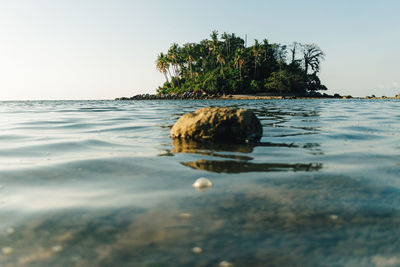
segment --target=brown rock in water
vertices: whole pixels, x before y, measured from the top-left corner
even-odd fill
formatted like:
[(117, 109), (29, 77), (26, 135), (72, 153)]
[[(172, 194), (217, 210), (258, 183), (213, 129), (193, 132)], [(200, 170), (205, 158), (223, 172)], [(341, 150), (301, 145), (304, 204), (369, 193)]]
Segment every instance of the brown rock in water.
[(200, 141), (213, 141), (234, 142), (257, 141), (262, 137), (262, 127), (259, 120), (251, 110), (222, 107), (209, 107), (196, 110), (194, 113), (186, 113), (178, 120), (172, 128), (170, 138), (189, 139)]

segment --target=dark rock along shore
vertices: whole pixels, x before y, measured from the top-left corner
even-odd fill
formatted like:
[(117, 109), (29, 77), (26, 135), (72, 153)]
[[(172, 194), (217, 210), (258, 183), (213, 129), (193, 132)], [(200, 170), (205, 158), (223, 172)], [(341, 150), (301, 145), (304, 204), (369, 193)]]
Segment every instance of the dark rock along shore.
[(213, 94), (209, 94), (202, 92), (184, 92), (186, 93), (172, 94), (141, 94), (135, 95), (131, 97), (125, 97), (115, 98), (116, 101), (139, 100), (190, 100), (213, 99), (280, 99), (313, 98), (323, 98), (346, 99), (350, 99), (354, 98), (361, 99), (400, 99), (400, 93), (393, 97), (389, 97), (385, 96), (378, 97), (374, 95), (362, 97), (353, 97), (350, 95), (342, 96), (336, 93), (333, 95), (329, 95), (325, 93), (322, 94), (318, 92), (310, 92), (305, 95), (266, 95), (262, 94), (248, 95), (235, 95)]
[(124, 97), (114, 99), (116, 100), (171, 100), (190, 99), (208, 99), (219, 98), (223, 96), (218, 94), (214, 95), (209, 95), (205, 93), (197, 92), (198, 93), (190, 92), (184, 92), (186, 93), (176, 94), (161, 94), (157, 95), (153, 94), (140, 94), (130, 97)]
[[(116, 100), (175, 100), (185, 100), (208, 99), (240, 99), (231, 94), (227, 95), (221, 94), (209, 94), (202, 92), (183, 92), (185, 93), (173, 94), (140, 94), (130, 97), (122, 97), (114, 99)], [(308, 98), (343, 98), (339, 94), (329, 95), (325, 93), (322, 94), (318, 92), (311, 92), (305, 95), (268, 95), (260, 94), (250, 95), (246, 95), (247, 97), (251, 98), (282, 99)], [(351, 96), (347, 96), (346, 98), (351, 98)]]

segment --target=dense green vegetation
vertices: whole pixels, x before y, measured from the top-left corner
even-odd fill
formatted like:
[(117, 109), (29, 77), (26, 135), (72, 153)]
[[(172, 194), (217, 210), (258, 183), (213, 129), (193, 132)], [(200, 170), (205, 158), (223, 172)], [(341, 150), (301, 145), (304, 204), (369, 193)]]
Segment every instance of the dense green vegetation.
[(318, 74), (321, 60), (325, 58), (323, 52), (316, 44), (301, 44), (296, 42), (289, 46), (273, 43), (269, 43), (266, 39), (260, 42), (256, 39), (254, 45), (246, 47), (243, 39), (233, 34), (223, 33), (220, 39), (217, 31), (213, 31), (210, 40), (206, 39), (198, 43), (188, 43), (181, 46), (175, 43), (170, 47), (167, 53), (159, 53), (156, 63), (158, 70), (165, 75), (166, 82), (156, 90), (160, 94), (165, 94), (202, 91), (209, 94), (268, 93), (305, 95), (307, 91), (326, 90), (325, 86), (321, 84)]

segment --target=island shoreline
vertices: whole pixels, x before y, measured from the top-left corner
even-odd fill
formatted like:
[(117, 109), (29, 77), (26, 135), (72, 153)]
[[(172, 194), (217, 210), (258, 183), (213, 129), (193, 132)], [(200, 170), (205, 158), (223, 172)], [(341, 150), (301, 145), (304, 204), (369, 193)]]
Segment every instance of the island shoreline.
[(400, 99), (400, 94), (393, 97), (385, 97), (387, 96), (376, 97), (375, 95), (362, 97), (354, 97), (350, 95), (344, 96), (337, 94), (332, 95), (315, 93), (315, 95), (281, 95), (259, 94), (243, 94), (215, 95), (211, 95), (203, 93), (202, 94), (188, 93), (183, 93), (181, 94), (168, 94), (164, 95), (146, 94), (140, 94), (130, 97), (125, 97), (115, 98), (116, 101), (143, 100), (276, 100), (299, 99)]

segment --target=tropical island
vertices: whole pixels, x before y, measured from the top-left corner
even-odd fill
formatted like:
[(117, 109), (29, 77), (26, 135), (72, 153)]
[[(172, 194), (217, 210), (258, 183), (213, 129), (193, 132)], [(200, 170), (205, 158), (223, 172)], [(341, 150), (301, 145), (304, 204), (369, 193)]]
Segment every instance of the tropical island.
[[(284, 45), (277, 43), (270, 43), (266, 38), (261, 42), (256, 39), (252, 46), (247, 46), (246, 41), (232, 33), (223, 33), (220, 37), (217, 31), (213, 31), (210, 35), (210, 39), (205, 39), (197, 43), (187, 43), (180, 47), (176, 42), (172, 44), (168, 51), (159, 53), (155, 62), (157, 70), (165, 76), (165, 83), (158, 87), (156, 95), (144, 94), (128, 97), (115, 98), (117, 100), (141, 100), (164, 99), (211, 99), (215, 98), (230, 99), (289, 98), (312, 98), (317, 97), (340, 98), (352, 98), (351, 96), (329, 95), (318, 91), (328, 89), (322, 84), (318, 75), (320, 70), (321, 61), (324, 60), (325, 54), (316, 44), (303, 44), (295, 42), (289, 45)], [(373, 96), (368, 98), (377, 98)]]
[(166, 82), (156, 90), (158, 94), (176, 94), (188, 92), (203, 92), (209, 94), (258, 94), (258, 93), (305, 95), (309, 92), (328, 89), (321, 82), (318, 76), (321, 61), (325, 54), (316, 44), (302, 44), (295, 42), (289, 46), (276, 43), (270, 43), (266, 38), (261, 42), (255, 40), (252, 46), (247, 47), (245, 41), (234, 34), (224, 33), (220, 39), (217, 31), (213, 31), (210, 35), (211, 39), (205, 39), (198, 43), (187, 43), (181, 46), (175, 43), (170, 47), (167, 53), (160, 53), (156, 61), (157, 70), (164, 74)]

